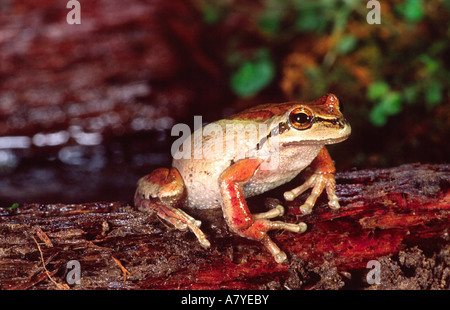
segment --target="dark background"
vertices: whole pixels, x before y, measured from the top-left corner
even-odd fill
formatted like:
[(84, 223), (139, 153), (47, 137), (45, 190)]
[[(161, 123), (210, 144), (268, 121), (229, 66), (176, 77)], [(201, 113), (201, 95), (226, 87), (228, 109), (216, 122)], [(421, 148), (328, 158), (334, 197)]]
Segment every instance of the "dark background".
[(143, 0), (81, 0), (81, 24), (69, 25), (65, 19), (69, 11), (64, 0), (5, 0), (0, 3), (0, 207), (10, 207), (13, 203), (40, 202), (132, 201), (136, 180), (156, 167), (171, 165), (170, 147), (175, 138), (169, 134), (173, 125), (182, 122), (193, 126), (193, 115), (201, 115), (207, 123), (256, 104), (292, 100), (311, 100), (330, 92), (336, 93), (344, 105), (344, 113), (352, 126), (352, 135), (347, 141), (328, 147), (338, 170), (390, 167), (412, 162), (447, 163), (450, 155), (449, 53), (449, 1), (399, 0), (381, 1), (381, 24), (367, 24), (367, 1), (350, 0), (344, 1), (286, 1), (264, 0), (259, 1)]

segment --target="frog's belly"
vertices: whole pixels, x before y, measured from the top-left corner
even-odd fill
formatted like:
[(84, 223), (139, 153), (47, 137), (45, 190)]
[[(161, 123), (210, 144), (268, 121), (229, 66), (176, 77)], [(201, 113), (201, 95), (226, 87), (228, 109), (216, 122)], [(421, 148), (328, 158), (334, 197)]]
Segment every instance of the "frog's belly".
[[(220, 191), (218, 179), (221, 173), (229, 163), (224, 164), (223, 167), (216, 162), (212, 170), (210, 165), (208, 170), (206, 167), (198, 163), (194, 166), (187, 163), (181, 164), (181, 161), (174, 161), (173, 166), (178, 169), (184, 181), (187, 193), (187, 206), (192, 208), (207, 209), (222, 208), (222, 197)], [(286, 171), (282, 174), (275, 171), (274, 173), (266, 173), (262, 175), (258, 173), (244, 185), (243, 189), (244, 197), (250, 197), (258, 195), (275, 188), (293, 179), (302, 169), (294, 171)]]
[[(207, 209), (222, 208), (222, 198), (218, 183), (217, 178), (202, 178), (195, 180), (189, 181), (185, 183), (186, 189), (188, 194), (187, 205), (192, 208)], [(255, 196), (273, 189), (292, 180), (299, 172), (295, 172), (282, 179), (276, 179), (264, 182), (250, 182), (244, 185), (243, 190), (244, 196), (245, 198)]]
[(300, 171), (294, 171), (288, 172), (283, 174), (283, 178), (280, 178), (279, 175), (272, 177), (268, 176), (268, 177), (261, 180), (260, 178), (255, 179), (251, 179), (248, 183), (244, 185), (243, 191), (245, 197), (250, 197), (258, 195), (278, 187), (292, 180), (296, 176), (297, 176)]
[[(187, 206), (192, 208), (205, 209), (214, 209), (222, 207), (222, 200), (220, 192), (218, 186), (211, 186), (211, 184), (205, 184), (198, 182), (194, 182), (191, 186), (187, 186), (188, 197), (187, 200)], [(208, 187), (210, 189), (205, 189)]]
[(173, 160), (172, 166), (178, 169), (183, 179), (187, 193), (187, 206), (192, 208), (207, 209), (221, 208), (222, 202), (218, 181), (221, 172), (229, 166), (229, 162), (217, 162), (211, 163), (207, 161), (192, 161), (183, 159)]

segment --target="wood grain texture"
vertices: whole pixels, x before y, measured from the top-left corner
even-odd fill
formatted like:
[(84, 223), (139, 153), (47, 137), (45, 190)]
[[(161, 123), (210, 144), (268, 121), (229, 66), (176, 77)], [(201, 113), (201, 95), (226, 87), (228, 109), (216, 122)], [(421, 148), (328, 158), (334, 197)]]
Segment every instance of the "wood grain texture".
[[(71, 289), (282, 289), (402, 288), (449, 289), (450, 239), (449, 235), (450, 211), (450, 165), (425, 165), (415, 164), (386, 169), (351, 171), (337, 174), (337, 191), (342, 208), (334, 212), (327, 207), (325, 194), (319, 199), (311, 216), (302, 216), (298, 209), (306, 195), (291, 203), (285, 203), (286, 213), (283, 220), (290, 222), (307, 222), (308, 230), (303, 234), (275, 231), (269, 234), (288, 255), (287, 264), (276, 264), (269, 253), (258, 243), (232, 235), (225, 225), (220, 211), (204, 210), (189, 213), (202, 220), (202, 227), (211, 242), (211, 248), (205, 249), (200, 246), (191, 232), (182, 232), (169, 227), (153, 214), (145, 214), (124, 202), (99, 202), (73, 205), (57, 204), (26, 204), (12, 210), (0, 209), (0, 289), (53, 289), (62, 288), (54, 283), (66, 284), (67, 261), (79, 260), (81, 268), (81, 284), (69, 285)], [(381, 261), (386, 278), (382, 278), (382, 285), (368, 285), (365, 280), (367, 262), (374, 259)], [(34, 239), (39, 243), (43, 259)]]

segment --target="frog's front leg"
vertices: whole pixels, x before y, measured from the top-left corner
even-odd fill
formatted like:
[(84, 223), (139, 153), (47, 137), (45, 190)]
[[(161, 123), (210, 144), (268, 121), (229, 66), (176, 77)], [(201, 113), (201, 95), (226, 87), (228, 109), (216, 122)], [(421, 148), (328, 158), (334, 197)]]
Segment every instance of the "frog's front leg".
[(286, 254), (280, 250), (278, 246), (273, 242), (267, 234), (267, 231), (275, 229), (284, 229), (289, 231), (303, 233), (306, 229), (306, 224), (303, 223), (297, 224), (286, 223), (281, 221), (271, 221), (266, 219), (282, 215), (284, 211), (279, 206), (267, 212), (252, 215), (248, 207), (242, 190), (243, 184), (251, 178), (260, 166), (260, 160), (256, 159), (243, 159), (232, 165), (222, 173), (219, 179), (219, 184), (223, 202), (223, 209), (224, 217), (230, 229), (239, 235), (244, 237), (262, 242), (274, 257), (275, 260), (280, 263), (286, 259)]
[(183, 180), (177, 169), (160, 168), (155, 170), (151, 173), (143, 177), (139, 180), (134, 200), (136, 205), (140, 211), (148, 212), (149, 211), (155, 211), (158, 216), (170, 223), (180, 230), (185, 230), (190, 229), (196, 236), (202, 246), (209, 247), (210, 243), (205, 236), (203, 232), (199, 229), (201, 222), (193, 218), (177, 207), (183, 202), (186, 194)]
[(336, 184), (334, 175), (336, 170), (333, 162), (328, 152), (324, 146), (310, 165), (314, 172), (313, 174), (305, 183), (298, 187), (284, 193), (284, 197), (287, 201), (291, 201), (310, 188), (312, 188), (312, 192), (305, 202), (300, 208), (303, 214), (310, 214), (317, 199), (325, 188), (330, 202), (328, 202), (330, 208), (334, 210), (339, 209), (340, 207), (337, 196), (335, 192)]

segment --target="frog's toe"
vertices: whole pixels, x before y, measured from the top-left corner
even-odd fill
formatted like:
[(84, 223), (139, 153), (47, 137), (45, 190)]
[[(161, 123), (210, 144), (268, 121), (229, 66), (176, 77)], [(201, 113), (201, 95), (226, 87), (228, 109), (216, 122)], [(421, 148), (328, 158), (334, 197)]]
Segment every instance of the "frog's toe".
[(268, 219), (278, 217), (283, 215), (284, 213), (284, 207), (281, 205), (277, 205), (276, 207), (266, 212), (255, 214), (253, 216), (254, 219)]
[(300, 211), (304, 214), (310, 214), (319, 196), (320, 196), (324, 189), (326, 189), (327, 194), (329, 202), (328, 205), (332, 210), (336, 210), (340, 208), (337, 196), (335, 192), (336, 184), (334, 174), (330, 173), (315, 173), (302, 185), (290, 191), (283, 193), (286, 200), (290, 201), (294, 199), (299, 195), (309, 188), (312, 188), (311, 194), (309, 195), (304, 204), (300, 207)]
[(292, 191), (288, 191), (284, 192), (284, 195), (283, 195), (286, 201), (293, 201), (296, 197), (295, 193)]
[(305, 215), (310, 214), (312, 211), (312, 206), (309, 204), (306, 203), (299, 207), (299, 208), (302, 214)]
[(330, 179), (326, 186), (326, 190), (328, 197), (329, 201), (328, 203), (329, 207), (333, 210), (336, 210), (340, 208), (340, 204), (339, 203), (338, 198), (335, 192), (336, 184), (334, 178), (332, 179)]
[(286, 230), (292, 232), (298, 233), (302, 233), (306, 231), (307, 227), (307, 225), (303, 222), (298, 223), (300, 224), (281, 222), (283, 221), (273, 221), (269, 224), (272, 230), (273, 229), (281, 229)]
[(338, 210), (340, 207), (340, 205), (337, 199), (335, 200), (330, 200), (328, 204), (331, 209), (334, 210)]
[[(185, 230), (190, 229), (195, 235), (202, 246), (206, 248), (210, 248), (210, 243), (207, 239), (203, 232), (199, 227), (201, 226), (201, 221), (195, 219), (182, 210), (177, 208), (166, 207), (160, 211), (164, 211), (165, 220), (170, 219), (172, 223), (174, 222), (179, 223), (179, 227), (181, 227), (181, 229), (176, 226), (179, 230)], [(157, 214), (161, 216), (161, 213)]]
[(283, 263), (287, 258), (287, 256), (285, 252), (281, 251), (278, 253), (273, 255), (274, 258), (277, 263)]
[(297, 224), (298, 228), (298, 231), (296, 232), (300, 233), (304, 233), (307, 229), (307, 224), (303, 222), (299, 222), (301, 223)]
[(198, 235), (197, 237), (202, 247), (207, 248), (211, 247), (210, 246), (210, 244), (209, 240), (207, 240), (204, 236), (201, 238), (200, 239)]

